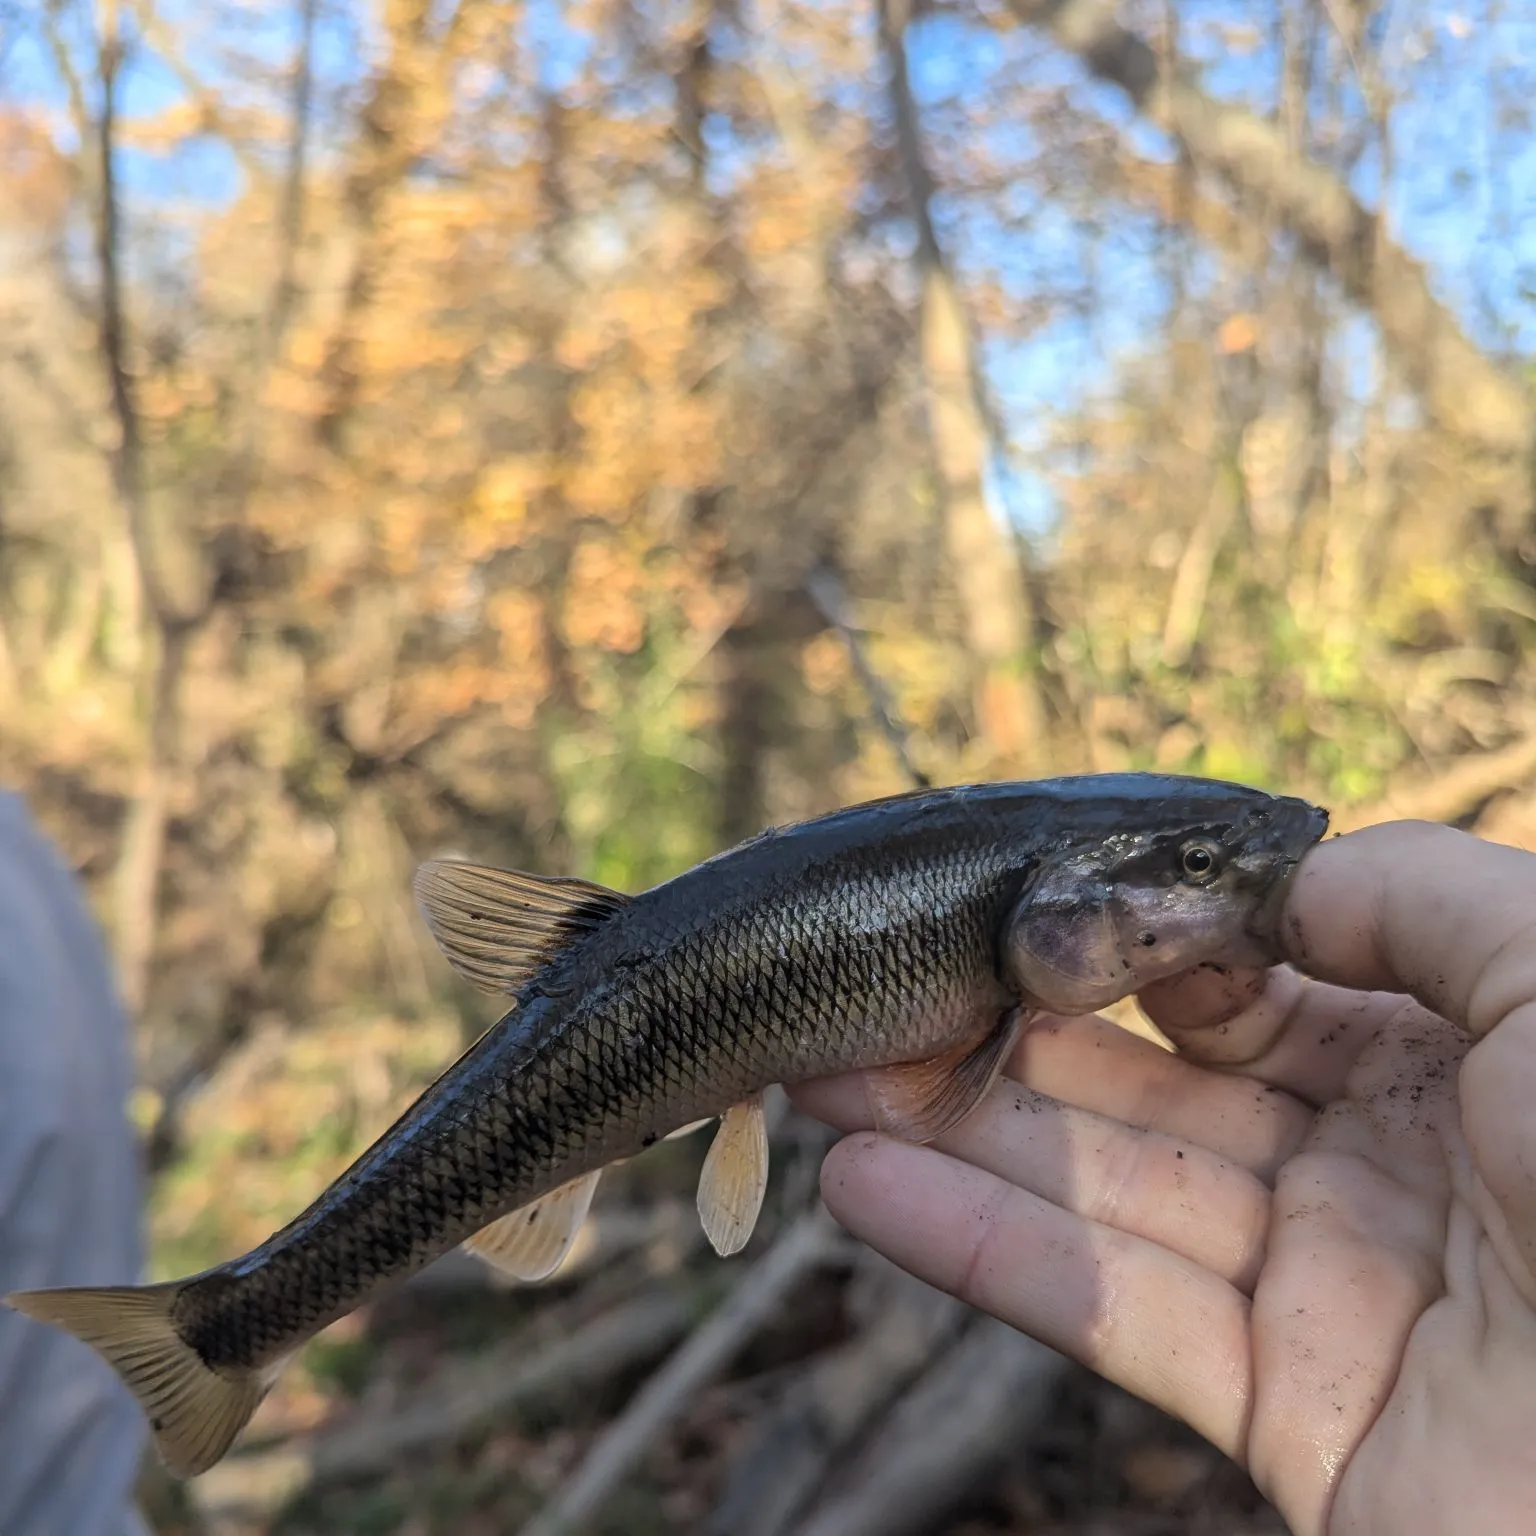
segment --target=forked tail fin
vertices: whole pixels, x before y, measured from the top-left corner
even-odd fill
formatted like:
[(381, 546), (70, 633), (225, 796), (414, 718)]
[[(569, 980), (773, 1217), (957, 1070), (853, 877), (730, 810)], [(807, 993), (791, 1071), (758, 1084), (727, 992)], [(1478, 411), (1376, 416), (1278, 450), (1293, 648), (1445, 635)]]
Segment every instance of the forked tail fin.
[(211, 1368), (176, 1331), (171, 1310), (185, 1282), (142, 1287), (72, 1288), (13, 1293), (3, 1298), (5, 1304), (38, 1320), (62, 1328), (92, 1347), (115, 1369), (135, 1395), (152, 1428), (158, 1453), (174, 1476), (189, 1477), (206, 1470), (224, 1455), (270, 1387), (274, 1372)]

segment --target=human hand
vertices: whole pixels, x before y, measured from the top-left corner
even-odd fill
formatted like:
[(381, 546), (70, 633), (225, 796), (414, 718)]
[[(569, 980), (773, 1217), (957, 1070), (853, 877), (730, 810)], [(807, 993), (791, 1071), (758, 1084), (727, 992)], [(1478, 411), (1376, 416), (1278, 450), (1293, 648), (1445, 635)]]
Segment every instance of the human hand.
[[(1431, 824), (1397, 823), (1328, 841), (1303, 861), (1285, 910), (1284, 939), (1297, 967), (1228, 978), (1202, 972), (1149, 988), (1141, 1002), (1179, 1050), (1176, 1056), (1099, 1018), (1037, 1020), (984, 1104), (933, 1147), (853, 1133), (831, 1150), (822, 1169), (823, 1198), (842, 1225), (916, 1275), (1031, 1334), (1188, 1423), (1247, 1469), (1299, 1536), (1499, 1536), (1536, 1530), (1536, 859)], [(872, 1124), (858, 1073), (795, 1088), (800, 1107), (850, 1133)]]

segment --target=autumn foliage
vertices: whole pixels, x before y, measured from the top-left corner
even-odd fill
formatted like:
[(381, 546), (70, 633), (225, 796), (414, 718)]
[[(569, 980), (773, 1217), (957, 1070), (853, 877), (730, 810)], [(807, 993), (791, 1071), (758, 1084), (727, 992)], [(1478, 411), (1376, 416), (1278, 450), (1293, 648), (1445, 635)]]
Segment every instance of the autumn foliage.
[[(1351, 187), (1365, 145), (1385, 153), (1395, 109), (1441, 82), (1442, 52), (1408, 74), (1326, 6), (1276, 6), (1274, 40), (1229, 26), (1214, 56), (1244, 62), (1238, 87), (1147, 86), (1142, 36), (1104, 15), (1071, 37), (1033, 0), (939, 8), (515, 3), (351, 0), (226, 5), (48, 4), (26, 21), (0, 116), (0, 774), (24, 790), (91, 886), (140, 1022), (141, 1118), (160, 1166), (159, 1263), (179, 1268), (234, 1251), (292, 1210), (488, 1016), (432, 954), (408, 897), (413, 862), (444, 851), (640, 889), (758, 827), (929, 780), (1151, 767), (1241, 778), (1323, 798), (1349, 820), (1396, 807), (1527, 837), (1536, 726), (1528, 361), (1452, 303)], [(1097, 369), (1044, 410), (1015, 403), (1056, 336)], [(1132, 345), (1098, 344), (1094, 316), (1156, 279)], [(1162, 134), (1159, 156), (1105, 115), (1106, 90)], [(1021, 477), (1046, 513), (1018, 515)]]

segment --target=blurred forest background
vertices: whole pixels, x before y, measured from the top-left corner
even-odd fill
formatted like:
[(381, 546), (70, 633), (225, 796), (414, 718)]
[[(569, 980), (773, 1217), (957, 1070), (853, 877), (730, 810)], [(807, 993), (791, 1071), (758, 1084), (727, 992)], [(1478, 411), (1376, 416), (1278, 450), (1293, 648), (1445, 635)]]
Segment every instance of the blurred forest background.
[[(1500, 0), (36, 0), (0, 3), (0, 779), (22, 791), (91, 888), (136, 1021), (157, 1275), (229, 1257), (289, 1217), (493, 1015), (435, 956), (408, 894), (414, 861), (445, 852), (639, 889), (758, 828), (913, 784), (1143, 766), (1230, 776), (1323, 799), (1344, 825), (1407, 812), (1536, 843), (1536, 554), (1531, 367), (1536, 350), (1536, 18)], [(773, 1190), (752, 1247), (728, 1264), (705, 1255), (690, 1201), (704, 1137), (663, 1145), (606, 1182), (585, 1241), (549, 1286), (502, 1291), (457, 1257), (317, 1341), (264, 1407), (244, 1451), (190, 1489), (144, 1485), (162, 1531), (402, 1532), (706, 1532), (718, 1536), (1278, 1531), (1247, 1482), (1186, 1434), (839, 1242), (816, 1215), (817, 1128), (779, 1114)]]

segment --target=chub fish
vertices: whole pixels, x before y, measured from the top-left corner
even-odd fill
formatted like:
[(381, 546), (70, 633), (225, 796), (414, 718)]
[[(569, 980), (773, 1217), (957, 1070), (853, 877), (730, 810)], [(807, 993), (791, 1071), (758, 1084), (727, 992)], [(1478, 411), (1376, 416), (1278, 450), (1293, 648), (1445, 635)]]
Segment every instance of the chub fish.
[(962, 1119), (988, 1090), (1022, 1027), (1037, 1013), (1085, 1014), (1203, 962), (1266, 966), (1280, 958), (1275, 929), (1293, 868), (1325, 832), (1327, 814), (1303, 801), (1203, 779), (1128, 774), (978, 785), (895, 796), (761, 835), (633, 898), (578, 879), (539, 877), (452, 861), (422, 865), (414, 886), (429, 927), (460, 974), (511, 999), (508, 1011), (302, 1214), (250, 1253), (173, 1284), (14, 1293), (8, 1305), (78, 1335), (115, 1366), (146, 1410), (162, 1460), (179, 1476), (203, 1471), (224, 1455), (289, 1357), (314, 1333), (459, 1244), (525, 1281), (554, 1271), (584, 1218), (600, 1171), (670, 1135), (719, 1118), (697, 1196), (705, 1229), (718, 1252), (736, 1252), (752, 1234), (769, 1168), (760, 1096), (767, 1086), (864, 1068), (881, 1129), (917, 1142), (934, 1139)]

